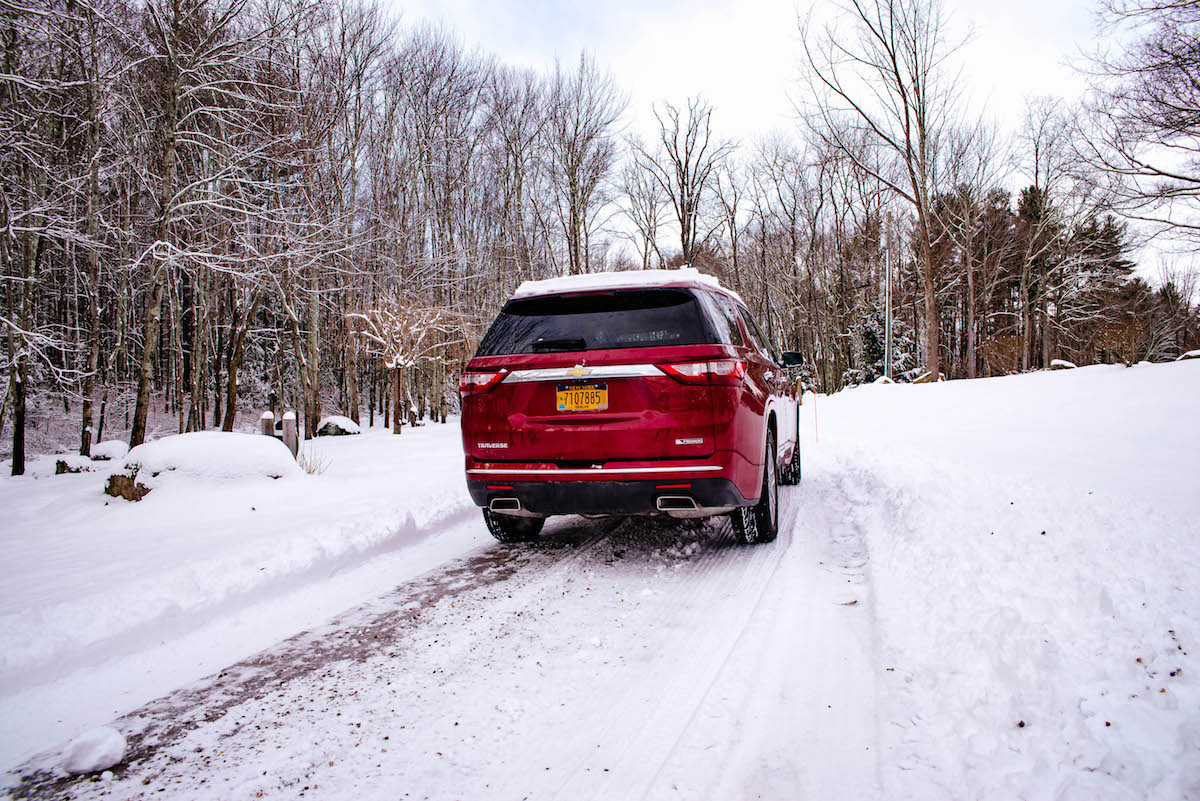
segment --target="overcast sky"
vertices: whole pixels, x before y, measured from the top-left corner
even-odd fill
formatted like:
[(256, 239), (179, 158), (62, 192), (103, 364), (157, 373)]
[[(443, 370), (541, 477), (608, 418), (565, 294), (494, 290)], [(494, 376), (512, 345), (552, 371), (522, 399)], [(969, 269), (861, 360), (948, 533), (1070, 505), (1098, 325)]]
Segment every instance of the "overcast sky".
[[(631, 100), (625, 121), (633, 131), (652, 132), (651, 103), (665, 99), (678, 103), (700, 93), (714, 106), (714, 131), (721, 136), (750, 140), (760, 133), (796, 125), (792, 101), (801, 97), (797, 76), (798, 50), (797, 14), (828, 14), (832, 4), (824, 0), (796, 5), (790, 0), (614, 0), (599, 3), (562, 0), (395, 0), (407, 24), (423, 18), (443, 21), (455, 29), (468, 46), (477, 45), (509, 64), (547, 69), (557, 57), (572, 66), (582, 49), (594, 54), (599, 65), (611, 71)], [(1060, 0), (944, 0), (958, 38), (971, 28), (975, 35), (962, 51), (963, 75), (970, 100), (1003, 123), (1018, 124), (1026, 97), (1041, 94), (1077, 97), (1082, 83), (1064, 62), (1082, 47), (1090, 46), (1093, 31), (1090, 4)]]

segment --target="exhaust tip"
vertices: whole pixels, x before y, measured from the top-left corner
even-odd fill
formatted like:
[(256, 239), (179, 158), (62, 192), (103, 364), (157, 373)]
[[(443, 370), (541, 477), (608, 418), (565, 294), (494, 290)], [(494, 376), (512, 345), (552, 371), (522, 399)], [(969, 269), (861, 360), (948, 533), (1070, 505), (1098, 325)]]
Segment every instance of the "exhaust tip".
[(498, 497), (491, 500), (489, 504), (489, 509), (494, 512), (515, 512), (523, 510), (519, 499), (511, 497)]
[(659, 496), (656, 503), (658, 511), (696, 511), (699, 507), (695, 500), (688, 496)]

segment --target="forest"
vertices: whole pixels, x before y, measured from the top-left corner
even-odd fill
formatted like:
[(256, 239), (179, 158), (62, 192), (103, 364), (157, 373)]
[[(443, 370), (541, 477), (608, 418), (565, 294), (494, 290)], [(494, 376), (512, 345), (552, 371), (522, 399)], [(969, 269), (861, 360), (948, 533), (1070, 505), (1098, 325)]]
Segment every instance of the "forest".
[[(1189, 266), (1200, 245), (1200, 5), (1152, 0), (1110, 0), (1096, 13), (1123, 46), (1088, 57), (1089, 92), (1084, 98), (1032, 98), (1022, 120), (1000, 124), (972, 114), (954, 62), (961, 47), (938, 0), (849, 0), (831, 23), (798, 19), (799, 103), (794, 127), (740, 142), (723, 137), (703, 96), (659, 100), (652, 136), (629, 131), (625, 89), (588, 53), (536, 70), (514, 68), (427, 22), (402, 25), (375, 0), (0, 0), (0, 440), (17, 476), (30, 453), (56, 446), (54, 421), (68, 420), (83, 455), (99, 440), (241, 427), (267, 410), (297, 409), (307, 437), (325, 414), (384, 420), (398, 433), (409, 418), (444, 420), (456, 410), (457, 375), (505, 298), (524, 280), (579, 273), (692, 265), (734, 288), (780, 347), (804, 353), (808, 388), (829, 393), (891, 373), (896, 380), (978, 378), (1048, 367), (1055, 359), (1084, 364), (1173, 359), (1200, 346), (1199, 284)], [(1160, 264), (1136, 263), (1147, 241), (1164, 246)], [(891, 312), (891, 353), (883, 333)]]

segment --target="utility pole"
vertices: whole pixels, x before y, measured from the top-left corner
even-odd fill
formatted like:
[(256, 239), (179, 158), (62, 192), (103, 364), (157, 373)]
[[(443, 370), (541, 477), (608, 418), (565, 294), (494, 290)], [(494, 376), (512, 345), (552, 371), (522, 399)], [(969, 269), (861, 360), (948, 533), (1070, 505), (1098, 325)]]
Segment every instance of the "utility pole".
[(885, 375), (889, 380), (893, 380), (892, 371), (892, 280), (891, 257), (892, 253), (891, 240), (891, 212), (887, 216), (887, 226), (885, 236), (885, 350), (884, 358), (885, 362)]

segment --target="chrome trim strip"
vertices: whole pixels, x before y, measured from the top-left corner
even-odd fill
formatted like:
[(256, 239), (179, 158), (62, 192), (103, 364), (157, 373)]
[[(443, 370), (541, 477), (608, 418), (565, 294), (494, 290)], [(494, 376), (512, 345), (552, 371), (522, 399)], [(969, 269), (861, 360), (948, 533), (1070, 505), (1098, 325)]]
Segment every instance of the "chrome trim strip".
[(499, 469), (495, 468), (481, 469), (467, 469), (468, 474), (541, 475), (554, 475), (561, 476), (565, 474), (595, 475), (600, 474), (643, 474), (722, 471), (724, 467), (717, 465), (698, 465), (694, 466), (682, 465), (671, 467), (606, 468), (593, 468), (571, 469), (562, 468), (548, 469)]
[(511, 371), (500, 383), (512, 383), (554, 381), (628, 378), (664, 376), (663, 371), (653, 364), (637, 364), (633, 365), (610, 365), (590, 367), (582, 366), (567, 368), (549, 368)]

